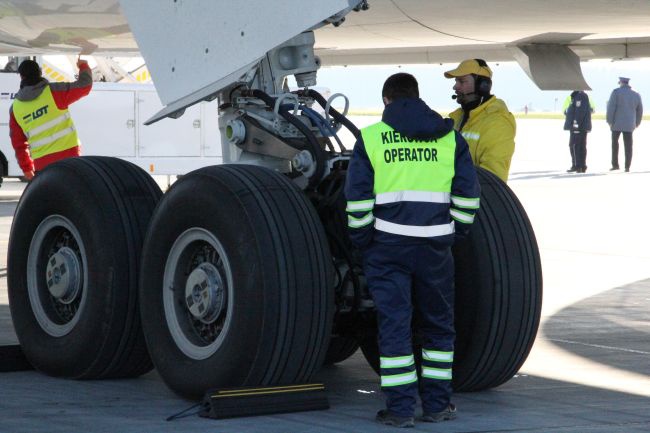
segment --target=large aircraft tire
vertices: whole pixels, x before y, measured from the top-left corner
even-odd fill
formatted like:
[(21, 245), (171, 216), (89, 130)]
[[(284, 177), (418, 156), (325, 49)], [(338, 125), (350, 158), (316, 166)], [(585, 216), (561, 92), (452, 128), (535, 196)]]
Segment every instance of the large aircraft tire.
[(481, 186), (481, 207), (469, 237), (454, 248), (456, 268), (456, 317), (457, 339), (454, 368), (454, 389), (461, 391), (475, 391), (495, 387), (504, 383), (514, 376), (527, 358), (536, 337), (542, 309), (542, 272), (539, 252), (534, 232), (524, 208), (511, 189), (495, 175), (484, 169), (478, 169)]
[(328, 347), (333, 315), (333, 274), (329, 249), (323, 228), (313, 207), (304, 194), (284, 176), (262, 167), (246, 165), (224, 165), (199, 169), (178, 180), (163, 198), (152, 220), (144, 247), (140, 292), (143, 323), (148, 347), (157, 370), (170, 388), (182, 396), (193, 399), (201, 398), (206, 390), (217, 387), (261, 386), (307, 382), (321, 366)]
[(50, 375), (78, 379), (98, 379), (139, 376), (152, 368), (141, 327), (137, 299), (137, 288), (141, 249), (148, 222), (161, 195), (161, 191), (149, 175), (133, 164), (118, 159), (103, 157), (69, 158), (47, 167), (34, 178), (24, 191), (16, 210), (10, 235), (8, 253), (8, 292), (12, 317), (21, 347), (30, 363), (37, 369)]
[[(542, 273), (539, 252), (533, 229), (522, 205), (509, 187), (492, 173), (482, 169), (477, 169), (481, 188), (481, 206), (469, 236), (454, 247), (456, 275), (455, 325), (457, 334), (453, 374), (453, 386), (455, 391), (475, 391), (495, 387), (504, 383), (514, 376), (526, 359), (533, 345), (539, 324), (542, 304)], [(362, 351), (372, 368), (379, 374), (379, 354), (376, 337), (367, 337), (360, 342)], [(416, 359), (421, 357), (417, 343), (415, 349)]]

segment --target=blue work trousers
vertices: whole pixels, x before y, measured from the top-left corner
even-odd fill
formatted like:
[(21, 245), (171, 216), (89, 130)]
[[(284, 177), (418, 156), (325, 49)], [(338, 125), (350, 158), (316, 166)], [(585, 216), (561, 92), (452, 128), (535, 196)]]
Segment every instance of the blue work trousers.
[[(437, 353), (451, 354), (452, 360), (455, 336), (454, 323), (454, 264), (450, 247), (437, 247), (429, 243), (402, 245), (374, 243), (364, 251), (364, 270), (370, 291), (377, 309), (380, 356), (386, 359), (402, 359), (414, 354), (412, 339), (412, 320), (415, 307), (417, 331), (422, 337), (422, 348)], [(449, 377), (445, 379), (436, 379), (420, 376), (419, 390), (424, 412), (437, 412), (445, 409), (449, 404), (452, 392), (451, 381), (451, 359), (441, 363), (429, 360), (423, 361), (423, 367), (429, 367), (431, 371), (448, 371)], [(387, 400), (387, 410), (398, 416), (414, 416), (418, 386), (417, 382), (395, 386), (381, 386)], [(381, 368), (382, 379), (397, 374), (407, 375), (416, 369), (412, 366), (397, 370)]]

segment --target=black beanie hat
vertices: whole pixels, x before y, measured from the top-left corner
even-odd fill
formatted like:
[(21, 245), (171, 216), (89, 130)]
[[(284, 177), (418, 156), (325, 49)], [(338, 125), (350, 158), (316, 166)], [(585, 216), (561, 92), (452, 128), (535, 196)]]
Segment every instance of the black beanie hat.
[(37, 62), (30, 60), (24, 60), (17, 69), (25, 85), (32, 85), (37, 83), (41, 78), (41, 69)]

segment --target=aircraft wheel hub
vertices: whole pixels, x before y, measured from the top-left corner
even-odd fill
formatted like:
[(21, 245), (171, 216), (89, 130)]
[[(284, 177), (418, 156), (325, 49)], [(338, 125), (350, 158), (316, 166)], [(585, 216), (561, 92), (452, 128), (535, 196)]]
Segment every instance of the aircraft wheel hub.
[(46, 282), (48, 290), (53, 297), (63, 304), (68, 304), (74, 301), (74, 300), (81, 290), (81, 276), (79, 259), (72, 249), (68, 247), (62, 247), (48, 260), (46, 268)]
[(216, 319), (221, 313), (225, 304), (224, 287), (225, 286), (219, 272), (215, 266), (210, 263), (203, 263), (192, 271), (187, 280), (185, 290), (185, 300), (187, 308), (193, 317), (200, 320), (205, 323), (210, 323)]

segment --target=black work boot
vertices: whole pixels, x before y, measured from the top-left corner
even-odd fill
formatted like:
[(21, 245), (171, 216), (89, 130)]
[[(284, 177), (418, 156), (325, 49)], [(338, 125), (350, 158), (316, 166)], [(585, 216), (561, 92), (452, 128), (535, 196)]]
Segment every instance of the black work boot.
[(576, 172), (577, 170), (578, 169), (574, 166), (573, 166), (571, 167), (569, 168), (571, 169), (567, 169), (566, 172), (570, 173), (572, 172)]
[(422, 417), (420, 419), (421, 421), (434, 423), (456, 419), (456, 414), (457, 410), (454, 404), (449, 404), (449, 406), (443, 410), (439, 412), (424, 412)]
[(384, 409), (377, 412), (376, 419), (379, 423), (386, 425), (393, 426), (400, 428), (409, 428), (414, 427), (414, 417), (402, 417), (395, 415), (391, 413), (388, 410)]

